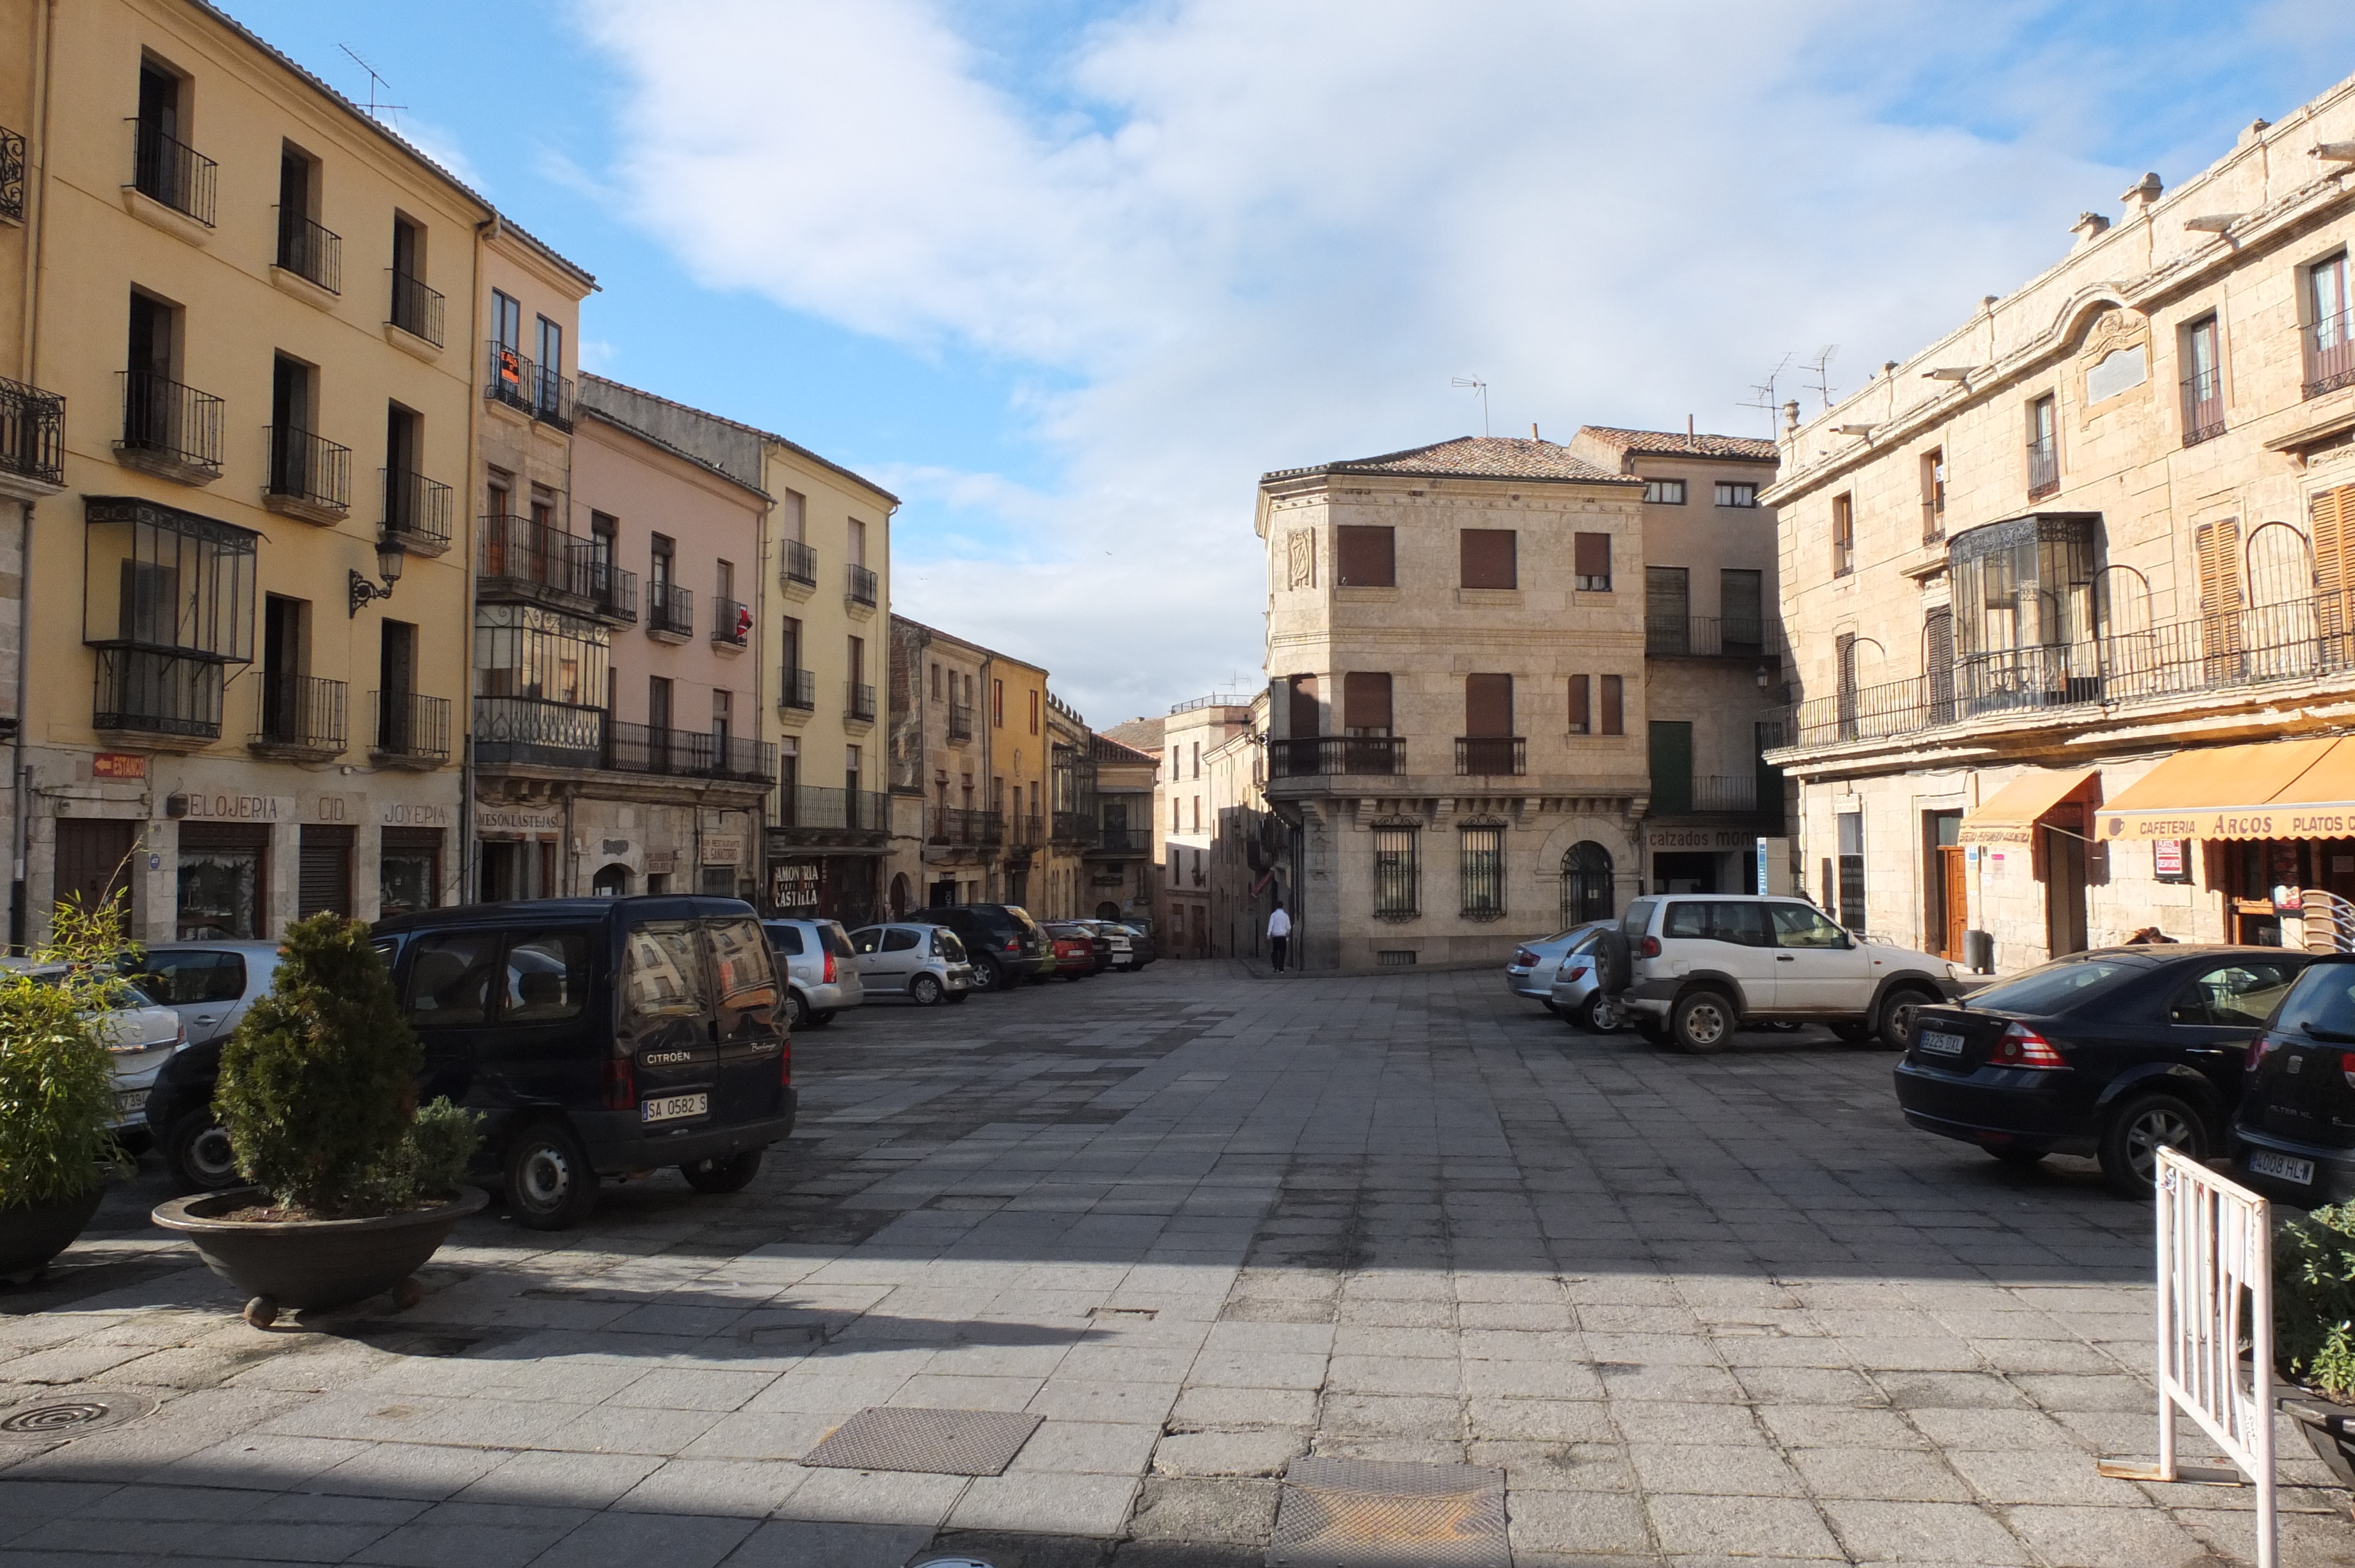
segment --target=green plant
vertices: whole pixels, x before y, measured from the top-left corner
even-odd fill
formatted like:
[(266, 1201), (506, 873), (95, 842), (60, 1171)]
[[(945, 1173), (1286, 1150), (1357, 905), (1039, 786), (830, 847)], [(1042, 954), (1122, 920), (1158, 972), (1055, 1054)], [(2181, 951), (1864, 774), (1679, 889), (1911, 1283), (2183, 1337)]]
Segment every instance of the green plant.
[(2339, 1398), (2355, 1397), (2355, 1202), (2315, 1209), (2303, 1220), (2286, 1220), (2276, 1226), (2273, 1247), (2273, 1278), (2276, 1362), (2286, 1374)]
[(390, 1212), (426, 1193), (448, 1191), (473, 1147), (475, 1118), (440, 1102), (421, 1118), (413, 1088), (423, 1057), (363, 923), (324, 913), (289, 927), (270, 993), (257, 1000), (224, 1051), (216, 1103), (241, 1171), (288, 1210), (321, 1219)]
[(50, 939), (27, 952), (28, 968), (0, 970), (0, 1210), (60, 1200), (86, 1192), (123, 1159), (110, 1127), (115, 1113), (112, 1065), (102, 1036), (104, 1013), (140, 1001), (116, 966), (125, 950), (122, 904), (112, 899), (91, 911), (73, 902), (58, 909)]

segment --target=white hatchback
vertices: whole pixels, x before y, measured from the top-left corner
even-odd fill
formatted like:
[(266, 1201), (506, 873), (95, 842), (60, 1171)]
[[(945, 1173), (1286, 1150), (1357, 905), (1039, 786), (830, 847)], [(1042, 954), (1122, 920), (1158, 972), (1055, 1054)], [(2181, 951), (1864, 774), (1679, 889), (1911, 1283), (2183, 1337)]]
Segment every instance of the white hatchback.
[[(109, 1011), (98, 1020), (94, 1033), (112, 1058), (116, 1109), (110, 1128), (137, 1148), (146, 1139), (145, 1104), (158, 1071), (172, 1055), (187, 1044), (187, 1029), (179, 1015), (170, 1008), (157, 1005), (137, 986), (127, 981), (135, 1002)], [(32, 965), (20, 959), (0, 959), (6, 969), (29, 972), (36, 982), (51, 983), (69, 971), (63, 964)]]

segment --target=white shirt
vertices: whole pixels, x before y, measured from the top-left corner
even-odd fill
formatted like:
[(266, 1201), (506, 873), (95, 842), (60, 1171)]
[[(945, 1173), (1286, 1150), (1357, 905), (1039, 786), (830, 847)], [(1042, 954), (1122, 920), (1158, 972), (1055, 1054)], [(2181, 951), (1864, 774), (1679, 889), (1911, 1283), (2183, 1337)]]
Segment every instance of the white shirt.
[(1266, 934), (1272, 938), (1289, 937), (1292, 923), (1287, 912), (1279, 906), (1271, 913)]

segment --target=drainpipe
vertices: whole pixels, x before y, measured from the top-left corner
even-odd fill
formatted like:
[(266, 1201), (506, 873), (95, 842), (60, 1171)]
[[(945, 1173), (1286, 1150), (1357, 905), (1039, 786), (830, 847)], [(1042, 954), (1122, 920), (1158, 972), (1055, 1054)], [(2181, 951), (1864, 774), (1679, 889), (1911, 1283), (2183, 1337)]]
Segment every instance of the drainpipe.
[[(31, 770), (27, 758), (27, 712), (29, 691), (29, 631), (34, 502), (25, 501), (20, 509), (17, 665), (14, 709), (17, 722), (12, 742), (11, 877), (8, 916), (10, 951), (25, 952), (29, 936), (28, 880)], [(48, 186), (50, 116), (56, 0), (47, 0), (40, 17), (37, 131), (40, 174), (34, 185), (31, 234), (22, 300), (20, 378), (28, 385), (37, 385), (40, 288), (46, 238), (46, 194)]]
[[(474, 738), (472, 733), (474, 616), (476, 609), (476, 514), (474, 501), (467, 501), (464, 520), (464, 638), (465, 651), (462, 690), (458, 702), (461, 722), (461, 797), (458, 821), (458, 885), (454, 903), (474, 902), (479, 888), (474, 817), (476, 770)], [(467, 483), (469, 497), (476, 493), (479, 456), (480, 387), (475, 378), (483, 370), (479, 329), (486, 243), (500, 231), (501, 217), (494, 208), (490, 217), (474, 226), (469, 308), (468, 349), (471, 367), (466, 379), (470, 401), (467, 427)]]

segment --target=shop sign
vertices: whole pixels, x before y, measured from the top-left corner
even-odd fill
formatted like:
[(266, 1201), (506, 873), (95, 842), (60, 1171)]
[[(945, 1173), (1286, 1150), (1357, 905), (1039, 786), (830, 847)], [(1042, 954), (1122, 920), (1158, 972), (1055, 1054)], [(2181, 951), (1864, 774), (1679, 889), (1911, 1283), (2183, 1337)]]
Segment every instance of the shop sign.
[(2186, 840), (2159, 840), (2153, 842), (2153, 874), (2155, 880), (2169, 883), (2184, 883), (2190, 881)]
[(324, 795), (317, 798), (314, 806), (314, 821), (324, 823), (341, 823), (352, 821), (347, 798), (338, 795)]
[(644, 872), (648, 874), (670, 874), (677, 870), (678, 857), (677, 851), (648, 851), (644, 857)]
[(92, 774), (94, 779), (144, 780), (148, 776), (146, 757), (141, 755), (101, 752), (94, 755), (92, 760)]
[(783, 863), (774, 867), (773, 874), (773, 902), (780, 907), (815, 906), (819, 899), (820, 868), (815, 863)]
[(475, 813), (475, 826), (479, 832), (536, 833), (562, 832), (563, 815), (560, 810), (534, 810), (526, 809), (478, 807)]
[(602, 853), (610, 856), (626, 854), (630, 849), (630, 841), (626, 839), (608, 839), (602, 840)]
[(294, 798), (285, 797), (189, 791), (185, 797), (185, 817), (190, 821), (274, 822), (292, 820), (295, 815)]
[(1696, 828), (1655, 827), (1647, 831), (1646, 846), (1655, 850), (1754, 850), (1755, 837), (1731, 830), (1713, 830)]
[(386, 801), (379, 803), (378, 817), (379, 827), (449, 828), (453, 822), (453, 810), (449, 803), (416, 803)]
[(735, 865), (742, 861), (744, 854), (744, 841), (741, 835), (706, 834), (701, 842), (701, 864), (706, 865)]

